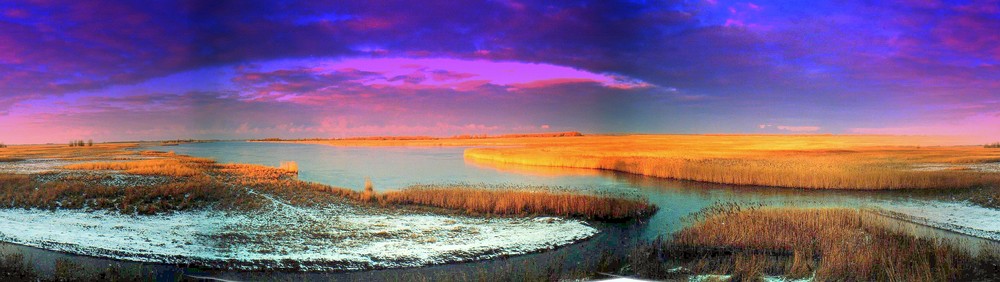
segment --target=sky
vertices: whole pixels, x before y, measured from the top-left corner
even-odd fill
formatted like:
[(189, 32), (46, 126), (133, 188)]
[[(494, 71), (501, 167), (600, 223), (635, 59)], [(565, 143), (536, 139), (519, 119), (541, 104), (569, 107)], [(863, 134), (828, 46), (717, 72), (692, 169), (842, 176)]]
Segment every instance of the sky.
[(1000, 141), (1000, 1), (889, 1), (720, 1), (283, 1), (14, 1), (0, 1), (0, 143), (62, 143), (79, 138), (100, 141), (183, 139), (332, 138), (359, 136), (493, 134), (566, 131), (590, 133), (730, 133), (960, 135), (978, 141)]

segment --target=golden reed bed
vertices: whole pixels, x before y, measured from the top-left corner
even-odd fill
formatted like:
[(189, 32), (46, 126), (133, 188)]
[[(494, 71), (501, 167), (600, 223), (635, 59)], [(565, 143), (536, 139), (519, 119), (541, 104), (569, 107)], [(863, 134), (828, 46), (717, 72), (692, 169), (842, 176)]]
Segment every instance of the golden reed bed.
[(1000, 266), (996, 265), (1000, 255), (995, 245), (975, 254), (958, 247), (956, 242), (917, 238), (892, 225), (900, 223), (861, 210), (840, 208), (799, 209), (795, 208), (749, 208), (734, 206), (717, 206), (703, 214), (699, 221), (676, 234), (667, 249), (674, 249), (674, 255), (694, 258), (684, 264), (696, 273), (732, 274), (736, 280), (757, 280), (764, 274), (800, 278), (812, 277), (816, 281), (951, 281), (971, 279), (995, 279)]
[(462, 211), (472, 214), (485, 214), (506, 216), (542, 215), (561, 216), (612, 221), (650, 217), (658, 208), (645, 200), (626, 199), (602, 196), (536, 191), (501, 189), (496, 190), (461, 187), (445, 187), (429, 186), (427, 187), (414, 187), (398, 191), (393, 191), (377, 196), (378, 201), (384, 204), (429, 206)]
[[(602, 169), (658, 177), (728, 184), (827, 189), (896, 189), (919, 188), (964, 188), (1000, 185), (1000, 172), (973, 170), (975, 164), (1000, 162), (1000, 150), (974, 146), (950, 146), (961, 141), (942, 138), (877, 136), (843, 136), (831, 135), (809, 136), (765, 135), (635, 135), (631, 136), (596, 136), (565, 138), (551, 138), (547, 141), (526, 142), (517, 147), (471, 148), (464, 151), (467, 159), (484, 162), (545, 166)], [(917, 169), (922, 164), (946, 164), (952, 168), (935, 171)]]

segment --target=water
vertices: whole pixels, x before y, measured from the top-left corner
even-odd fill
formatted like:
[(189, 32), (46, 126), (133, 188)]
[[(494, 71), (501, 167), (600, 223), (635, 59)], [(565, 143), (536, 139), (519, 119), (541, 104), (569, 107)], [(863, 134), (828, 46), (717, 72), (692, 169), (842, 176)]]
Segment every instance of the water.
[(283, 161), (296, 161), (300, 169), (299, 179), (335, 186), (358, 189), (363, 186), (365, 177), (370, 177), (379, 189), (397, 189), (419, 184), (437, 184), (460, 183), (531, 185), (572, 186), (612, 186), (620, 183), (591, 170), (582, 170), (578, 173), (537, 173), (533, 174), (493, 169), (481, 164), (467, 163), (463, 157), (464, 147), (340, 147), (304, 144), (234, 142), (194, 143), (154, 148), (158, 150), (174, 152), (180, 154), (212, 158), (221, 163), (246, 163), (277, 166)]
[[(343, 147), (303, 144), (221, 142), (217, 143), (192, 143), (151, 149), (211, 158), (223, 163), (246, 163), (276, 166), (282, 161), (298, 162), (302, 180), (361, 190), (365, 177), (372, 178), (377, 191), (400, 189), (411, 185), (464, 183), (500, 186), (552, 186), (558, 189), (594, 193), (609, 193), (641, 196), (660, 207), (659, 211), (645, 222), (624, 224), (602, 224), (602, 233), (589, 240), (547, 252), (514, 257), (506, 260), (494, 260), (418, 268), (355, 272), (311, 273), (265, 273), (226, 271), (207, 271), (177, 266), (152, 265), (93, 258), (81, 260), (91, 264), (119, 263), (135, 267), (151, 268), (154, 272), (172, 277), (178, 272), (197, 275), (207, 275), (229, 279), (264, 279), (299, 280), (303, 279), (380, 280), (408, 275), (428, 276), (438, 272), (480, 273), (485, 269), (495, 271), (509, 265), (559, 265), (567, 269), (586, 267), (582, 262), (596, 259), (601, 252), (618, 249), (623, 244), (637, 240), (646, 240), (670, 234), (684, 227), (689, 216), (715, 203), (759, 203), (769, 205), (808, 206), (863, 206), (874, 201), (940, 199), (946, 192), (922, 191), (843, 191), (734, 186), (662, 179), (608, 171), (510, 165), (472, 162), (464, 159), (462, 147)], [(978, 245), (987, 241), (955, 233), (921, 226), (910, 226), (920, 236), (959, 239)], [(52, 260), (61, 256), (79, 261), (80, 257), (20, 246), (13, 248), (0, 248), (0, 254), (9, 249)]]
[(360, 190), (366, 177), (371, 177), (377, 191), (400, 189), (413, 185), (466, 183), (475, 185), (512, 186), (552, 186), (558, 189), (584, 192), (635, 195), (644, 197), (660, 207), (660, 211), (648, 220), (650, 228), (643, 229), (640, 236), (646, 240), (682, 229), (685, 217), (715, 203), (760, 203), (770, 205), (816, 206), (860, 206), (875, 200), (930, 197), (917, 195), (912, 192), (811, 190), (764, 187), (747, 187), (662, 179), (601, 170), (560, 168), (475, 162), (464, 159), (464, 147), (345, 147), (305, 144), (234, 142), (213, 143), (191, 143), (152, 149), (187, 155), (212, 158), (221, 163), (244, 163), (277, 166), (283, 161), (296, 161), (299, 165), (301, 180)]

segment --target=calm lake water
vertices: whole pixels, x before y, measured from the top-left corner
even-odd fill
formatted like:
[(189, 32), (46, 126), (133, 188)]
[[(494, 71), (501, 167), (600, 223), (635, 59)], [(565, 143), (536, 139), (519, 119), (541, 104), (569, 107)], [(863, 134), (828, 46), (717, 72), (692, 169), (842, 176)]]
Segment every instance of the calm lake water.
[[(567, 270), (587, 266), (584, 262), (597, 259), (602, 252), (619, 249), (622, 244), (668, 235), (683, 228), (689, 216), (716, 203), (757, 203), (767, 205), (812, 206), (863, 206), (876, 201), (898, 201), (942, 198), (943, 192), (903, 191), (832, 191), (722, 185), (654, 178), (599, 170), (503, 165), (471, 162), (463, 158), (464, 147), (338, 147), (321, 145), (236, 142), (196, 143), (150, 148), (181, 154), (211, 158), (223, 163), (247, 163), (276, 166), (282, 161), (298, 162), (302, 180), (361, 190), (365, 177), (371, 177), (377, 191), (405, 188), (410, 185), (459, 183), (500, 187), (523, 186), (551, 186), (555, 189), (593, 193), (621, 194), (646, 197), (661, 210), (646, 222), (621, 224), (598, 224), (603, 232), (589, 240), (552, 251), (504, 259), (417, 268), (358, 272), (322, 273), (264, 273), (221, 271), (205, 271), (183, 267), (159, 265), (143, 265), (167, 280), (181, 272), (231, 279), (267, 280), (272, 278), (282, 280), (318, 279), (375, 280), (411, 275), (431, 277), (436, 273), (480, 273), (484, 271), (503, 271), (514, 265), (556, 265)], [(0, 252), (12, 250), (29, 253), (46, 261), (36, 262), (41, 265), (60, 257), (67, 257), (92, 265), (123, 264), (134, 267), (141, 264), (94, 258), (86, 258), (1, 243)], [(983, 240), (931, 228), (914, 227), (927, 236), (959, 239), (979, 242)]]

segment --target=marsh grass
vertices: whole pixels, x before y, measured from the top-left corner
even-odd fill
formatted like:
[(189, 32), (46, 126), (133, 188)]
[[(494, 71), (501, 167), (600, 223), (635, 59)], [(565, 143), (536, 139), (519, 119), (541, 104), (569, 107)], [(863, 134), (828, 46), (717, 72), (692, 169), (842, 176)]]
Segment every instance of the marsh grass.
[(23, 254), (17, 253), (7, 253), (0, 256), (0, 280), (13, 281), (25, 281), (36, 280), (36, 276), (37, 276), (33, 267), (25, 258)]
[(111, 265), (97, 269), (88, 269), (67, 259), (57, 259), (54, 264), (54, 271), (50, 274), (46, 275), (34, 268), (31, 261), (21, 253), (7, 253), (0, 256), (0, 281), (56, 281), (63, 282), (86, 281), (156, 281), (150, 269), (142, 266), (135, 266), (123, 267), (119, 265)]
[(893, 222), (880, 216), (857, 209), (833, 208), (796, 209), (792, 208), (759, 208), (728, 205), (707, 210), (697, 218), (697, 222), (676, 234), (672, 240), (659, 243), (657, 247), (663, 250), (658, 256), (660, 261), (677, 260), (695, 273), (731, 274), (736, 281), (756, 280), (768, 275), (801, 278), (812, 277), (818, 281), (950, 281), (974, 279), (1000, 279), (1000, 250), (995, 245), (976, 255), (959, 247), (952, 241), (919, 238), (892, 227)]
[(646, 200), (618, 198), (614, 197), (525, 190), (508, 190), (478, 189), (454, 186), (419, 186), (397, 191), (392, 191), (378, 195), (378, 201), (383, 204), (400, 205), (415, 205), (436, 207), (461, 211), (471, 214), (481, 214), (505, 216), (544, 215), (573, 217), (587, 219), (615, 221), (650, 217), (658, 208)]
[(363, 188), (363, 192), (358, 196), (358, 200), (364, 202), (372, 202), (377, 200), (377, 196), (374, 190), (374, 185), (369, 177), (365, 177), (364, 187)]
[(921, 147), (897, 145), (906, 143), (908, 139), (897, 140), (874, 136), (722, 136), (692, 135), (688, 136), (637, 136), (568, 138), (577, 142), (558, 142), (554, 139), (518, 147), (492, 148), (472, 148), (465, 151), (465, 158), (489, 163), (506, 163), (526, 165), (600, 169), (657, 177), (727, 184), (824, 189), (909, 189), (984, 187), (1000, 185), (1000, 174), (964, 169), (933, 171), (916, 171), (914, 165), (930, 163), (970, 164), (1000, 161), (1000, 151), (971, 146)]
[[(508, 189), (477, 189), (460, 186), (425, 186), (384, 193), (376, 193), (371, 179), (367, 178), (361, 191), (301, 181), (296, 178), (296, 165), (284, 164), (282, 168), (245, 164), (219, 164), (210, 159), (198, 158), (157, 151), (125, 152), (106, 152), (96, 149), (74, 153), (73, 157), (83, 159), (120, 159), (124, 161), (102, 161), (73, 164), (63, 167), (76, 173), (58, 173), (40, 178), (27, 175), (0, 174), (0, 207), (69, 208), (75, 209), (114, 210), (129, 214), (153, 214), (212, 207), (216, 209), (246, 211), (258, 210), (270, 202), (261, 194), (277, 196), (291, 204), (299, 206), (314, 206), (348, 201), (360, 204), (392, 208), (397, 207), (427, 207), (478, 215), (505, 216), (544, 215), (615, 221), (652, 216), (657, 208), (645, 200), (557, 192)], [(163, 179), (142, 185), (110, 186), (122, 174)], [(153, 159), (131, 160), (136, 155)]]
[(279, 167), (279, 168), (287, 171), (291, 173), (298, 174), (299, 170), (298, 163), (294, 161), (281, 161)]
[(144, 175), (157, 175), (179, 177), (188, 177), (198, 175), (201, 171), (196, 167), (210, 161), (211, 160), (189, 158), (183, 159), (162, 159), (144, 160), (120, 162), (100, 162), (73, 164), (65, 166), (62, 168), (73, 170), (116, 170), (131, 174)]

